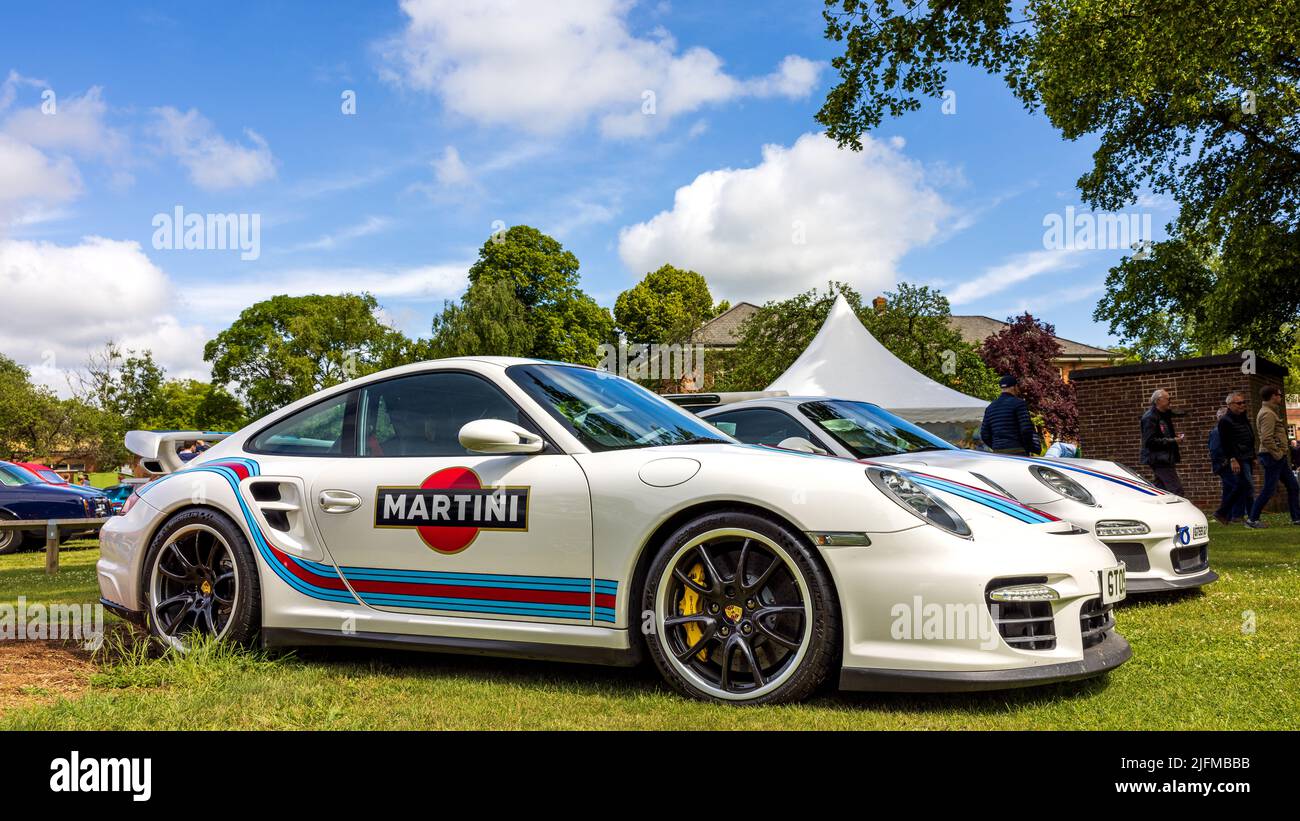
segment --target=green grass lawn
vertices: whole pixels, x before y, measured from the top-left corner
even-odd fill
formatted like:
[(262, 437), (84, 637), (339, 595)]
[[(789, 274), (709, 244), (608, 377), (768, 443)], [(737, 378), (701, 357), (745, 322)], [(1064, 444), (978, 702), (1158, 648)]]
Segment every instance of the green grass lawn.
[[(384, 728), (725, 729), (1300, 729), (1300, 531), (1274, 516), (1265, 532), (1212, 524), (1212, 563), (1222, 578), (1203, 593), (1129, 603), (1118, 614), (1119, 627), (1134, 646), (1134, 659), (1106, 677), (1083, 682), (997, 693), (957, 696), (827, 694), (801, 705), (737, 709), (692, 702), (669, 693), (651, 667), (633, 670), (390, 651), (317, 650), (278, 656), (207, 645), (184, 659), (119, 648), (97, 661), (87, 689), (56, 702), (13, 708), (0, 715), (0, 729)], [(39, 552), (0, 557), (0, 604), (25, 594), (29, 601), (83, 602), (95, 600), (94, 542), (72, 544), (62, 558), (62, 573), (52, 581), (44, 576)], [(1254, 633), (1244, 630), (1248, 610), (1254, 614)]]

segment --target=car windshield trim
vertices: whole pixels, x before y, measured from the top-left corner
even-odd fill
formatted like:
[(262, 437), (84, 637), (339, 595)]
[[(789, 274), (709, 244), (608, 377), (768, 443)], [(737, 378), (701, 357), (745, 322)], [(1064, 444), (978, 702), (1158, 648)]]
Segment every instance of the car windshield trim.
[(697, 417), (636, 383), (608, 372), (580, 366), (557, 363), (529, 363), (509, 366), (506, 375), (551, 417), (590, 450), (595, 452), (649, 447), (707, 443), (732, 444), (736, 442)]
[(863, 402), (844, 400), (816, 400), (801, 403), (798, 407), (801, 414), (858, 458), (876, 458), (903, 454), (958, 449), (929, 432), (877, 406)]

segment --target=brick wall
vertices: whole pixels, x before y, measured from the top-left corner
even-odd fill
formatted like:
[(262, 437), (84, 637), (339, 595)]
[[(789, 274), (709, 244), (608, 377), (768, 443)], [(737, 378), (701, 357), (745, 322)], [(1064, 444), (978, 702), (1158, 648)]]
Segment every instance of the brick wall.
[[(1178, 466), (1187, 498), (1207, 513), (1217, 508), (1220, 498), (1220, 480), (1211, 472), (1206, 440), (1225, 396), (1231, 390), (1245, 391), (1250, 407), (1249, 414), (1252, 424), (1260, 405), (1259, 392), (1266, 384), (1282, 388), (1287, 369), (1267, 360), (1257, 358), (1255, 374), (1242, 373), (1243, 359), (1235, 354), (1166, 362), (1090, 369), (1072, 373), (1079, 410), (1080, 443), (1084, 457), (1119, 462), (1149, 479), (1153, 478), (1149, 467), (1140, 464), (1140, 418), (1148, 408), (1151, 394), (1158, 388), (1169, 390), (1173, 408), (1187, 414), (1175, 420), (1176, 431), (1187, 435), (1181, 447), (1182, 461)], [(1268, 510), (1284, 510), (1285, 491), (1279, 488)]]

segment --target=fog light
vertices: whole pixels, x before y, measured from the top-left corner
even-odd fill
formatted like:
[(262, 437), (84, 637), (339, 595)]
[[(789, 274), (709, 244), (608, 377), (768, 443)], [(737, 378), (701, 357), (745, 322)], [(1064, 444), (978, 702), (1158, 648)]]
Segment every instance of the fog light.
[(1059, 594), (1056, 590), (1045, 584), (1024, 584), (1008, 586), (996, 589), (988, 593), (988, 598), (993, 601), (1000, 602), (1026, 602), (1053, 601), (1059, 599)]
[(1131, 520), (1110, 520), (1097, 522), (1094, 533), (1099, 537), (1128, 536), (1137, 536), (1149, 534), (1151, 529), (1143, 522)]

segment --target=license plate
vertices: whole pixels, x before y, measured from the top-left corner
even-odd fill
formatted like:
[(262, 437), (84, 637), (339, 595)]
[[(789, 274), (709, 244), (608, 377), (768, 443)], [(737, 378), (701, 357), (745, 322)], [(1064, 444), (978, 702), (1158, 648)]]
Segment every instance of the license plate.
[(1102, 605), (1115, 603), (1124, 599), (1126, 595), (1126, 566), (1122, 564), (1117, 567), (1099, 571), (1101, 598)]
[(1204, 525), (1193, 527), (1193, 540), (1198, 540), (1206, 538), (1208, 535), (1208, 526)]

